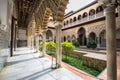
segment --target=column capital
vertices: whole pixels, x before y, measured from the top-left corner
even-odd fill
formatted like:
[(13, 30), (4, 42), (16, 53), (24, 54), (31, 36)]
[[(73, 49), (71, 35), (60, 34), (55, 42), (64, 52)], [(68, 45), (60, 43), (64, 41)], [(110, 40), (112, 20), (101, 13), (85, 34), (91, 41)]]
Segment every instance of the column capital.
[(55, 27), (62, 27), (63, 25), (63, 23), (58, 21), (57, 21), (54, 23)]
[(98, 2), (101, 6), (102, 4), (104, 8), (111, 7), (112, 6), (117, 7), (119, 2), (119, 0), (98, 0)]

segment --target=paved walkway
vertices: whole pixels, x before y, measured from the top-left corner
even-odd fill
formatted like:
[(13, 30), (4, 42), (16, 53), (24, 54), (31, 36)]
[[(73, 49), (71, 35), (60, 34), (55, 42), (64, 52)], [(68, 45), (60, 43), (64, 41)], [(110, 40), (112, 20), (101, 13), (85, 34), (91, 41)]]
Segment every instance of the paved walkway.
[[(4, 68), (0, 74), (0, 80), (107, 80), (106, 70), (98, 77), (100, 78), (96, 78), (81, 71), (75, 68), (64, 63), (62, 63), (62, 67), (64, 68), (57, 69), (53, 69), (55, 70), (51, 69), (51, 67), (52, 63), (50, 59), (52, 58), (48, 56), (46, 57), (44, 57), (40, 56), (40, 53), (35, 53), (34, 51), (27, 48), (20, 48), (14, 53), (14, 57), (12, 57), (8, 58), (8, 62), (6, 67)], [(120, 56), (119, 56), (117, 57), (118, 75), (118, 79), (116, 80), (120, 80)], [(86, 55), (90, 54), (90, 55), (93, 53), (89, 52), (91, 53), (87, 53)], [(120, 53), (118, 53), (119, 55), (120, 55)], [(105, 60), (105, 57), (104, 58)]]
[(68, 70), (64, 68), (56, 69), (51, 69), (51, 60), (45, 57), (40, 57), (39, 53), (34, 53), (34, 51), (27, 48), (19, 48), (21, 49), (16, 49), (18, 50), (14, 53), (14, 57), (10, 57), (8, 60), (7, 66), (4, 68), (0, 74), (0, 80), (83, 80), (82, 78), (77, 75), (76, 75)]

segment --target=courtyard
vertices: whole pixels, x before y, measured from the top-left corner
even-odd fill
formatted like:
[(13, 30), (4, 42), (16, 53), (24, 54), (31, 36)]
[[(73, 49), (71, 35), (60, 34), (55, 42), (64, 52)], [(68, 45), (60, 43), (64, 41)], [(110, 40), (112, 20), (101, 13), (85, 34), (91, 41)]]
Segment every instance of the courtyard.
[[(51, 68), (55, 66), (55, 59), (52, 64), (52, 57), (48, 55), (47, 55), (44, 57), (43, 57), (41, 52), (35, 52), (34, 50), (24, 47), (22, 48), (17, 48), (17, 49), (14, 53), (14, 57), (8, 58), (6, 66), (2, 71), (0, 74), (0, 80), (107, 80), (106, 69), (99, 74), (99, 76), (95, 77), (80, 70), (65, 63), (62, 63), (62, 67), (58, 69), (53, 69)], [(117, 59), (117, 64), (118, 80), (120, 79), (120, 72), (119, 74), (120, 70), (120, 64), (119, 66), (120, 60), (120, 52), (116, 53), (118, 54)], [(85, 55), (88, 55), (96, 57), (100, 57), (102, 56), (102, 58), (106, 60), (106, 55), (99, 55), (99, 53), (97, 56), (97, 53), (93, 53), (84, 51), (83, 52), (89, 53)], [(100, 52), (105, 52), (105, 50), (101, 50)]]
[[(0, 80), (120, 80), (120, 22), (120, 0), (86, 0), (88, 1), (81, 0), (78, 2), (71, 0), (14, 0), (0, 0)], [(74, 9), (71, 7), (76, 7)]]

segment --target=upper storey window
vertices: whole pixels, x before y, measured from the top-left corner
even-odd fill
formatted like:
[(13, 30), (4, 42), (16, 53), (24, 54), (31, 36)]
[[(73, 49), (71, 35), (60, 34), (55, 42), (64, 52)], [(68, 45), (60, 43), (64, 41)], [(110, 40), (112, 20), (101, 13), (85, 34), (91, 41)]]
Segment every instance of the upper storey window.
[(78, 15), (78, 20), (82, 19), (81, 18), (81, 15)]
[(84, 12), (82, 18), (86, 18), (88, 16), (87, 12)]
[(70, 19), (70, 23), (72, 23), (72, 19)]
[(103, 7), (102, 6), (99, 6), (98, 8), (97, 6), (96, 13), (102, 12), (103, 11)]
[(64, 27), (66, 25), (65, 21), (64, 23)]
[(104, 15), (103, 11), (104, 13), (103, 8), (104, 7), (100, 6), (98, 8), (97, 6), (96, 13), (96, 17), (102, 17)]
[(76, 17), (74, 17), (73, 20), (74, 23), (76, 21)]
[(91, 10), (90, 10), (89, 14), (90, 16), (95, 15), (95, 10), (93, 9)]
[(66, 22), (67, 26), (69, 22), (68, 23), (68, 19)]

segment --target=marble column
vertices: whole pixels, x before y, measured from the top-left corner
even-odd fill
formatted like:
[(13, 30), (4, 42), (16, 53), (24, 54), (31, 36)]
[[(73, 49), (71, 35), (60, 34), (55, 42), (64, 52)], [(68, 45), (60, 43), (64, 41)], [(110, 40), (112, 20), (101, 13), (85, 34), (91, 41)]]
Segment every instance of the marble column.
[(100, 48), (100, 39), (101, 38), (97, 37), (97, 48)]
[(16, 51), (16, 46), (17, 48), (16, 44), (17, 40), (16, 42), (17, 38), (16, 40), (17, 32), (17, 24), (15, 24), (14, 31), (14, 51)]
[(61, 35), (62, 37), (61, 33), (62, 23), (58, 22), (55, 24), (56, 32), (56, 56), (57, 54), (56, 59), (57, 62), (56, 67), (59, 68), (61, 67), (62, 57), (62, 53), (61, 40)]
[(116, 29), (115, 31), (116, 27), (116, 22), (115, 18), (116, 20), (115, 11), (115, 4), (114, 3), (110, 3), (108, 4), (107, 4), (105, 9), (106, 13), (106, 34), (107, 48), (107, 80), (117, 80), (117, 74), (116, 59)]
[(30, 36), (30, 47), (32, 50), (32, 36)]
[(32, 21), (32, 48), (35, 49), (35, 28), (36, 24), (35, 26), (36, 23), (34, 18)]
[(30, 49), (31, 47), (31, 40), (30, 36), (28, 36), (27, 41), (27, 45)]
[(34, 36), (32, 36), (31, 41), (32, 39), (31, 43), (32, 41), (32, 49), (34, 49)]
[(36, 51), (39, 52), (39, 37), (40, 36), (36, 35)]
[(42, 35), (43, 33), (43, 37), (42, 41), (43, 39), (43, 43), (42, 50), (43, 56), (45, 56), (46, 52), (46, 31), (48, 30), (43, 30)]
[(11, 44), (10, 51), (10, 57), (14, 56), (13, 55), (14, 42), (14, 33), (15, 25), (15, 21), (14, 17), (12, 17), (12, 21), (11, 28), (11, 41), (10, 46)]

